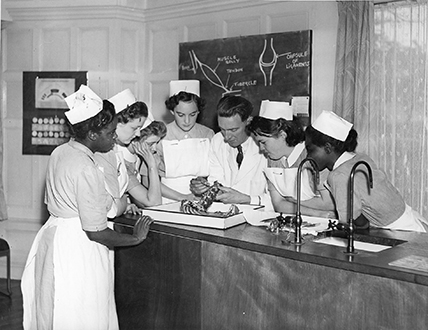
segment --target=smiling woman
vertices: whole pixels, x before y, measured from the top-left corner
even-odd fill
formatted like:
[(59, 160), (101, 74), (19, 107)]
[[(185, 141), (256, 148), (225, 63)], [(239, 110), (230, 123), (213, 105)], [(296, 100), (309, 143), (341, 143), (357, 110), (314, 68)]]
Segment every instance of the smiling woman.
[(162, 183), (162, 189), (163, 203), (188, 199), (192, 200), (194, 197), (190, 191), (189, 185), (191, 180), (198, 176), (207, 176), (209, 172), (208, 169), (208, 156), (210, 141), (214, 134), (213, 130), (196, 122), (199, 114), (204, 109), (205, 101), (200, 97), (199, 90), (199, 81), (195, 80), (179, 80), (170, 82), (170, 96), (165, 102), (166, 107), (174, 117), (174, 121), (167, 125), (167, 135), (158, 146), (158, 153), (161, 159), (160, 168), (160, 172)]

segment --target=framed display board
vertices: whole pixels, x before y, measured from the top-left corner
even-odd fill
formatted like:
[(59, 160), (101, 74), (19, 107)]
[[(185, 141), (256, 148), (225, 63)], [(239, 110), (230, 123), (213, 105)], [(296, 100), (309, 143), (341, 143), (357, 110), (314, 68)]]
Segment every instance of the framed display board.
[(212, 128), (217, 131), (216, 106), (220, 98), (227, 94), (240, 95), (251, 101), (254, 107), (254, 115), (258, 114), (260, 106), (262, 100), (291, 102), (292, 98), (298, 96), (310, 101), (304, 111), (295, 114), (309, 121), (310, 111), (312, 52), (312, 30), (288, 32), (210, 40), (196, 42), (180, 43), (179, 48), (179, 79), (195, 79), (200, 80), (201, 97), (206, 100), (206, 110), (199, 115), (198, 121)]
[(87, 71), (82, 72), (23, 72), (23, 154), (30, 154), (49, 155), (55, 147), (69, 140), (69, 134), (64, 113), (68, 108), (64, 99), (71, 94), (78, 90), (81, 84), (87, 84)]

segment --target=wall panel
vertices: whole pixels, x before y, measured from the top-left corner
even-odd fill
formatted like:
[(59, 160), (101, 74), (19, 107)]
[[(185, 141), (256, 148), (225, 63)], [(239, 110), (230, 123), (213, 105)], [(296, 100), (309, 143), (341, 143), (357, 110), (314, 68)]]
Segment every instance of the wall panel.
[(186, 25), (185, 30), (186, 28), (186, 42), (190, 42), (210, 39), (214, 39), (218, 38), (216, 22), (205, 22), (204, 23), (196, 24), (192, 24)]
[(130, 89), (133, 93), (135, 97), (139, 100), (141, 100), (138, 93), (138, 82), (134, 80), (121, 80), (121, 86), (120, 90)]
[(71, 29), (42, 29), (42, 44), (39, 46), (43, 55), (41, 56), (42, 60), (42, 71), (70, 71), (71, 42)]
[[(22, 119), (22, 103), (23, 105), (22, 99), (23, 95), (22, 80), (13, 80), (11, 79), (4, 83), (3, 87), (5, 91), (6, 99), (6, 108), (4, 112), (4, 119)], [(22, 73), (19, 73), (20, 78), (22, 78)]]
[[(26, 210), (27, 216), (32, 217), (32, 215), (27, 213), (31, 209), (34, 198), (41, 187), (37, 187), (33, 186), (34, 171), (38, 171), (33, 166), (32, 157), (21, 157), (22, 150), (17, 143), (17, 148), (7, 148), (5, 151), (5, 158), (7, 161), (5, 165), (5, 170), (7, 175), (4, 179), (7, 203), (12, 214), (8, 214), (13, 217), (13, 214), (21, 214), (22, 210)], [(7, 142), (11, 141), (22, 142), (22, 124), (17, 127), (7, 129)], [(19, 168), (11, 167), (12, 164), (20, 164)], [(14, 213), (12, 206), (18, 207), (17, 208)], [(24, 189), (15, 189), (15, 187), (21, 187)]]
[(169, 96), (169, 80), (163, 80), (159, 81), (152, 81), (150, 84), (150, 93), (151, 97), (150, 102), (151, 106), (151, 110), (155, 119), (167, 122), (172, 122), (173, 118), (169, 111), (167, 110), (165, 105), (165, 101)]
[(150, 30), (150, 41), (149, 45), (150, 55), (150, 73), (164, 73), (170, 71), (177, 71), (178, 61), (178, 46), (177, 42), (179, 39), (179, 33), (176, 28), (171, 28), (165, 27), (163, 30), (155, 29)]
[(18, 29), (11, 31), (7, 34), (6, 39), (6, 44), (5, 53), (6, 51), (5, 64), (6, 64), (3, 68), (3, 70), (7, 70), (30, 71), (33, 67), (33, 52), (34, 48), (33, 43), (33, 39), (34, 31), (28, 27), (24, 29)]
[(224, 37), (234, 37), (252, 35), (256, 35), (261, 33), (261, 20), (259, 16), (254, 16), (252, 17), (225, 19), (223, 24), (224, 28)]
[(88, 86), (99, 96), (103, 99), (107, 99), (113, 95), (115, 94), (111, 92), (110, 91), (110, 79), (108, 78), (108, 74), (97, 72), (90, 71), (92, 72), (88, 72)]
[(270, 33), (274, 33), (286, 31), (309, 30), (309, 16), (307, 12), (296, 12), (294, 13), (284, 13), (269, 15), (270, 29)]
[(139, 42), (138, 37), (137, 31), (125, 29), (120, 29), (120, 42), (121, 62), (120, 71), (128, 73), (137, 73), (138, 69), (137, 67), (138, 63), (137, 59), (138, 57), (137, 51)]
[(80, 49), (81, 69), (85, 71), (88, 70), (105, 71), (109, 71), (109, 30), (106, 26), (105, 28), (85, 28), (80, 30)]

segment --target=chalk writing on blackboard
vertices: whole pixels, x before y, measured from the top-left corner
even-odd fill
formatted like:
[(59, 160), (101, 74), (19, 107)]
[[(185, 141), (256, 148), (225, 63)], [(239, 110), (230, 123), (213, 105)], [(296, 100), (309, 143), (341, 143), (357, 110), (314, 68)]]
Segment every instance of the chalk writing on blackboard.
[[(284, 56), (288, 59), (291, 59), (291, 63), (286, 63), (286, 70), (293, 69), (300, 67), (309, 67), (310, 63), (309, 58), (309, 54), (307, 50), (302, 52), (288, 52), (281, 54), (277, 53), (274, 47), (274, 39), (270, 37), (270, 48), (273, 54), (272, 61), (266, 62), (262, 59), (267, 51), (267, 39), (264, 40), (264, 45), (263, 50), (259, 58), (259, 66), (262, 73), (264, 77), (265, 86), (272, 85), (273, 74), (279, 58)], [(303, 61), (300, 60), (303, 59)]]
[(293, 96), (310, 96), (311, 70), (311, 31), (296, 31), (290, 32), (210, 40), (180, 44), (179, 73), (179, 79), (198, 79), (201, 83), (201, 97), (205, 99), (207, 104), (207, 110), (200, 115), (199, 122), (216, 129), (215, 107), (219, 99), (227, 94), (242, 95), (251, 101), (255, 109), (253, 115), (257, 115), (262, 100), (281, 101), (290, 102)]

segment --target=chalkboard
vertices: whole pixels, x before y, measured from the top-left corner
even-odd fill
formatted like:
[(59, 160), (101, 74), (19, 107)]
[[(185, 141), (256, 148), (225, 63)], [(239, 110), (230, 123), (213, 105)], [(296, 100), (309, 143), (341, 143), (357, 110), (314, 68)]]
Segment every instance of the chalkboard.
[[(201, 96), (206, 102), (205, 111), (199, 115), (199, 122), (218, 131), (216, 116), (216, 106), (220, 98), (227, 94), (240, 95), (251, 101), (254, 107), (253, 115), (258, 115), (261, 101), (266, 99), (272, 101), (285, 101), (290, 102), (293, 96), (309, 96), (310, 101), (311, 83), (312, 30), (288, 32), (219, 39), (183, 43), (179, 44), (179, 79), (196, 79), (200, 81)], [(306, 116), (310, 115), (310, 107)]]

